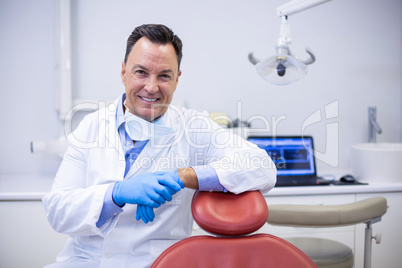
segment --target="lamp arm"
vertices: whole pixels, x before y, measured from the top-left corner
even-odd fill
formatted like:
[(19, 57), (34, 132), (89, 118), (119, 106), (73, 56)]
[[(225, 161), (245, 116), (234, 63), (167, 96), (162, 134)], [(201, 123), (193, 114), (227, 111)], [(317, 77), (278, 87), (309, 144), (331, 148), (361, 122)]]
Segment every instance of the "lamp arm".
[(277, 15), (280, 16), (288, 16), (308, 9), (316, 6), (332, 0), (293, 0), (289, 2), (282, 5), (277, 8)]
[(305, 50), (309, 55), (309, 57), (305, 59), (301, 60), (304, 64), (308, 65), (314, 63), (316, 60), (316, 58), (312, 51), (308, 48), (305, 49)]
[(254, 57), (253, 52), (251, 52), (248, 54), (248, 58), (250, 62), (254, 65), (259, 64), (257, 63), (261, 62), (260, 60)]
[(287, 47), (292, 41), (290, 37), (290, 25), (289, 25), (287, 16), (283, 15), (285, 16), (281, 16), (281, 20), (280, 31), (278, 41), (278, 47)]

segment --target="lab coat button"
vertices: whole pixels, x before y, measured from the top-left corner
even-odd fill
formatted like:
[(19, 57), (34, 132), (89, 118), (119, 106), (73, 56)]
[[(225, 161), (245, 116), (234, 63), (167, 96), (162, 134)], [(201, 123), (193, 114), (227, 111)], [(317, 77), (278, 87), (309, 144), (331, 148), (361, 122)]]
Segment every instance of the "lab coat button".
[(111, 253), (106, 253), (105, 256), (106, 258), (110, 258), (114, 255)]

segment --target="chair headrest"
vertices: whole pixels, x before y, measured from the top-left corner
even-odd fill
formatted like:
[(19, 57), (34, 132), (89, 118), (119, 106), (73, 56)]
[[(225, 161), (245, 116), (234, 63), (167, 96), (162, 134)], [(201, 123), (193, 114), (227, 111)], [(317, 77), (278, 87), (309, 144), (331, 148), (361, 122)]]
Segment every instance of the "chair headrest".
[(256, 231), (264, 225), (268, 217), (268, 208), (264, 196), (258, 191), (252, 191), (246, 192), (236, 195), (231, 193), (213, 192), (204, 192), (196, 191), (193, 197), (192, 204), (192, 211), (193, 217), (197, 224), (206, 231), (214, 234), (226, 236), (234, 236), (245, 235)]

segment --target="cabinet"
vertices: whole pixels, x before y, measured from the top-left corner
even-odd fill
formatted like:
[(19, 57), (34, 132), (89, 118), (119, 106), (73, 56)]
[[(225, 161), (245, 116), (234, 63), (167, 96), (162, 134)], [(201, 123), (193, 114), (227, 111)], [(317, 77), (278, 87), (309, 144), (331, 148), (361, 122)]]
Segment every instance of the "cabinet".
[(40, 268), (46, 265), (54, 262), (57, 255), (62, 249), (68, 236), (57, 233), (52, 229), (47, 221), (42, 203), (39, 201), (0, 201), (0, 239), (0, 267), (9, 268)]
[[(368, 193), (358, 191), (354, 192), (349, 190), (342, 194), (328, 194), (325, 190), (321, 193), (309, 194), (301, 194), (293, 195), (291, 189), (287, 194), (286, 190), (281, 190), (281, 194), (275, 194), (275, 189), (270, 193), (265, 196), (268, 206), (271, 204), (310, 204), (315, 205), (319, 204), (326, 205), (344, 204), (353, 202), (376, 196), (382, 196), (387, 199), (388, 207), (387, 213), (383, 216), (382, 221), (372, 225), (374, 235), (379, 231), (382, 235), (382, 242), (378, 246), (373, 239), (372, 254), (372, 267), (401, 267), (402, 259), (402, 254), (398, 253), (400, 248), (402, 248), (402, 230), (398, 221), (402, 219), (402, 211), (397, 204), (402, 204), (402, 192), (376, 192), (374, 189)], [(266, 224), (258, 232), (269, 233), (283, 238), (290, 237), (317, 237), (331, 239), (345, 244), (352, 248), (355, 253), (355, 267), (359, 268), (363, 266), (365, 224), (361, 224), (350, 226), (331, 228), (306, 228), (275, 226)]]

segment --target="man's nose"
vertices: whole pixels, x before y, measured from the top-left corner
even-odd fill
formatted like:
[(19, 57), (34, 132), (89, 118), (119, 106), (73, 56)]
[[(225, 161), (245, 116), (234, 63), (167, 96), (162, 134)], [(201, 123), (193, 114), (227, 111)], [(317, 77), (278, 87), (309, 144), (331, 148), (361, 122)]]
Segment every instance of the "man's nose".
[(159, 91), (159, 86), (157, 77), (153, 76), (149, 76), (146, 82), (145, 86), (145, 90), (151, 94), (153, 94)]

